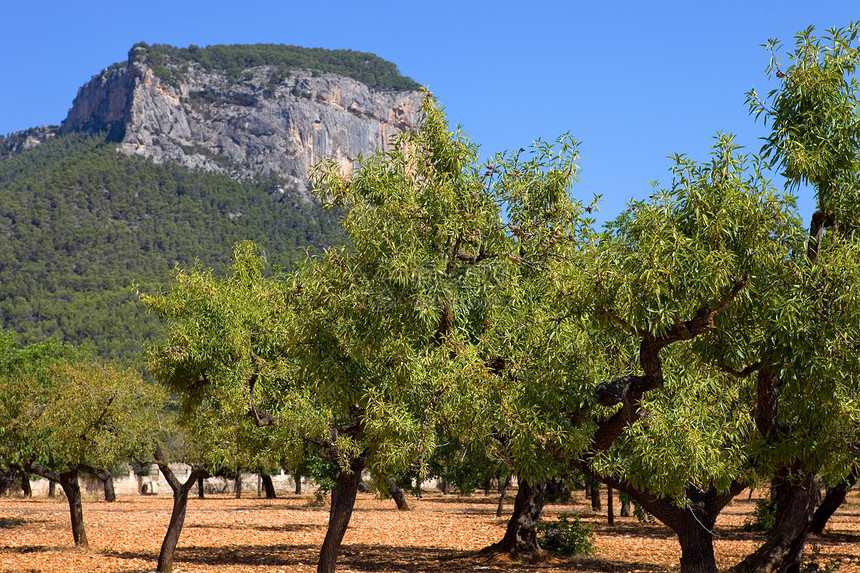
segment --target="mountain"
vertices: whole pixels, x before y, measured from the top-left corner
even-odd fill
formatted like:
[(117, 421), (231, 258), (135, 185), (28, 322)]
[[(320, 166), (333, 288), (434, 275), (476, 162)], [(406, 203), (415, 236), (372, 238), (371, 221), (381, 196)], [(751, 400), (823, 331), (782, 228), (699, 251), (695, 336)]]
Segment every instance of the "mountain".
[(90, 343), (102, 357), (129, 357), (161, 328), (138, 304), (130, 287), (133, 283), (150, 292), (166, 286), (174, 266), (202, 265), (220, 273), (229, 262), (235, 242), (248, 239), (261, 243), (271, 263), (288, 268), (304, 256), (304, 248), (317, 249), (345, 240), (334, 213), (324, 210), (311, 198), (307, 170), (321, 157), (331, 157), (349, 169), (354, 158), (386, 147), (391, 135), (415, 125), (421, 96), (416, 83), (398, 73), (396, 66), (371, 54), (269, 45), (189, 47), (135, 44), (127, 62), (108, 67), (80, 88), (67, 117), (60, 126), (42, 126), (0, 137), (0, 257), (0, 327), (18, 331), (24, 343), (52, 335), (73, 343)]

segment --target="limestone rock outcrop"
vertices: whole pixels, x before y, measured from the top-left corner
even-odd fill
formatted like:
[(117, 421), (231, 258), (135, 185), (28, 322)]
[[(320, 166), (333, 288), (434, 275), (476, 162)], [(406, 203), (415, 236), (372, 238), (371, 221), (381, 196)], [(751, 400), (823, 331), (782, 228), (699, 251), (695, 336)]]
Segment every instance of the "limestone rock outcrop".
[(150, 157), (157, 162), (173, 161), (188, 167), (222, 172), (239, 180), (273, 172), (281, 176), (304, 197), (309, 197), (308, 169), (322, 157), (330, 157), (349, 169), (355, 157), (386, 148), (392, 135), (417, 125), (421, 95), (418, 91), (373, 90), (355, 79), (330, 73), (297, 69), (285, 74), (275, 66), (248, 67), (240, 75), (205, 68), (195, 62), (183, 62), (166, 81), (147, 61), (144, 47), (132, 49), (128, 62), (105, 69), (81, 88), (59, 132), (109, 130), (123, 152)]

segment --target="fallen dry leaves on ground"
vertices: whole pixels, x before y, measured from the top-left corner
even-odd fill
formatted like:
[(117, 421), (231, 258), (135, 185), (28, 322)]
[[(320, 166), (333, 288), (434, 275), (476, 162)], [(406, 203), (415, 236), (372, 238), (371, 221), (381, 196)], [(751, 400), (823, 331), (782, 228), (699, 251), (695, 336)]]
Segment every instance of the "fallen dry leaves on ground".
[[(543, 573), (568, 571), (612, 573), (678, 571), (679, 546), (671, 531), (658, 524), (641, 523), (635, 518), (617, 518), (615, 527), (607, 526), (605, 515), (593, 514), (579, 491), (569, 505), (548, 505), (544, 514), (549, 520), (561, 512), (575, 513), (594, 527), (596, 552), (592, 557), (548, 558), (539, 564), (526, 564), (480, 555), (477, 551), (501, 538), (511, 509), (512, 497), (502, 518), (495, 518), (495, 498), (477, 494), (467, 497), (426, 493), (421, 499), (408, 498), (413, 511), (399, 513), (391, 500), (379, 500), (361, 493), (344, 541), (338, 572), (431, 572), (454, 573), (537, 571)], [(116, 502), (91, 501), (84, 503), (84, 517), (91, 548), (79, 551), (73, 547), (67, 507), (63, 499), (0, 498), (0, 573), (130, 572), (153, 571), (169, 519), (172, 499), (167, 494), (154, 497), (123, 496)], [(310, 507), (311, 495), (286, 495), (278, 500), (267, 500), (254, 497), (210, 496), (203, 500), (190, 499), (185, 525), (176, 555), (176, 573), (314, 572), (318, 550), (324, 538), (328, 507)], [(822, 565), (839, 565), (839, 573), (860, 573), (860, 496), (852, 492), (846, 505), (835, 515), (825, 536), (813, 537), (806, 551)], [(761, 543), (764, 536), (742, 530), (755, 504), (743, 495), (725, 510), (715, 530), (715, 549), (720, 567), (729, 567)]]

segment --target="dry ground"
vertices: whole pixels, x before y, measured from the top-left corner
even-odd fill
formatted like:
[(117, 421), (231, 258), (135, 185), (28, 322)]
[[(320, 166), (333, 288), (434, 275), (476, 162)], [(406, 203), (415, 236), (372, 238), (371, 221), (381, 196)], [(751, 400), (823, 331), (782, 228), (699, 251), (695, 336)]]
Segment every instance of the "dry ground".
[[(614, 528), (607, 527), (604, 516), (593, 514), (579, 491), (570, 505), (549, 505), (545, 512), (549, 519), (561, 512), (575, 512), (594, 527), (596, 554), (590, 558), (550, 559), (532, 566), (476, 554), (478, 550), (501, 538), (511, 506), (510, 499), (503, 518), (494, 517), (495, 500), (479, 494), (469, 497), (426, 494), (419, 500), (409, 497), (413, 512), (397, 512), (391, 500), (378, 500), (361, 493), (344, 544), (338, 570), (345, 572), (505, 572), (536, 571), (547, 573), (566, 571), (620, 573), (678, 571), (678, 543), (669, 530), (657, 524), (642, 524), (635, 518), (617, 518)], [(0, 498), (0, 573), (127, 572), (152, 572), (169, 519), (171, 497), (164, 495), (153, 497), (120, 497), (117, 502), (87, 501), (83, 511), (91, 549), (84, 551), (74, 549), (65, 500)], [(210, 495), (206, 500), (191, 499), (176, 558), (175, 571), (184, 573), (314, 572), (316, 555), (324, 536), (328, 509), (308, 506), (312, 496), (289, 495), (277, 500)], [(834, 518), (826, 535), (813, 539), (806, 552), (816, 552), (821, 565), (838, 565), (839, 573), (860, 572), (860, 497), (854, 492)], [(744, 532), (742, 526), (754, 507), (744, 494), (726, 509), (717, 525), (715, 543), (719, 566), (728, 567), (762, 542), (762, 535)]]

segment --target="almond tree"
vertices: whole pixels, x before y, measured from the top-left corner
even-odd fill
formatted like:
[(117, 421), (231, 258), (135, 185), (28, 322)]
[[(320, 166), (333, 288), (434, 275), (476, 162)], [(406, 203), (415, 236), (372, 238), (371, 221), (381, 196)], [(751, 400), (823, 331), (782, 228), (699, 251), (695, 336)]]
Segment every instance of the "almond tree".
[(483, 328), (488, 297), (497, 283), (496, 268), (512, 254), (502, 214), (504, 200), (490, 183), (494, 171), (479, 168), (476, 148), (461, 134), (450, 133), (441, 110), (430, 96), (424, 101), (421, 128), (394, 139), (391, 151), (360, 159), (351, 174), (330, 161), (320, 164), (315, 177), (327, 201), (349, 209), (343, 223), (352, 243), (309, 258), (298, 271), (273, 279), (265, 278), (265, 263), (250, 245), (239, 249), (231, 276), (215, 282), (199, 273), (180, 273), (173, 291), (161, 297), (146, 297), (146, 302), (171, 322), (169, 341), (153, 350), (150, 362), (156, 376), (193, 405), (195, 396), (209, 396), (233, 412), (245, 411), (262, 428), (268, 428), (287, 465), (301, 461), (296, 456), (309, 445), (337, 467), (328, 529), (317, 570), (334, 571), (337, 552), (350, 518), (362, 470), (380, 477), (397, 475), (429, 458), (436, 445), (437, 427), (474, 426), (466, 414), (478, 388), (497, 366), (479, 355), (476, 345)]
[(733, 570), (738, 571), (797, 571), (818, 500), (817, 478), (834, 487), (848, 482), (857, 470), (860, 414), (857, 407), (859, 366), (857, 347), (860, 306), (856, 286), (860, 248), (856, 233), (860, 200), (860, 144), (860, 111), (855, 73), (859, 58), (857, 23), (845, 29), (831, 29), (823, 37), (815, 37), (812, 27), (798, 33), (786, 68), (777, 53), (780, 43), (771, 39), (765, 47), (772, 53), (766, 72), (780, 83), (762, 99), (754, 90), (747, 95), (752, 113), (771, 125), (771, 133), (766, 137), (762, 153), (784, 172), (789, 187), (808, 185), (815, 193), (816, 209), (811, 216), (804, 257), (794, 257), (794, 288), (790, 296), (770, 310), (749, 347), (748, 364), (758, 364), (755, 409), (760, 445), (772, 470), (771, 486), (776, 498), (776, 524), (767, 542)]
[(846, 32), (833, 31), (826, 47), (807, 32), (800, 34), (792, 68), (776, 73), (787, 84), (771, 94), (772, 108), (752, 97), (754, 109), (770, 116), (776, 127), (764, 150), (784, 167), (790, 182), (808, 181), (818, 189), (819, 205), (806, 240), (791, 196), (779, 194), (761, 174), (766, 165), (762, 159), (739, 155), (729, 136), (719, 136), (711, 162), (700, 165), (677, 155), (671, 187), (635, 204), (594, 240), (590, 255), (575, 243), (532, 266), (540, 273), (513, 266), (495, 330), (486, 338), (496, 354), (506, 357), (500, 398), (510, 393), (512, 405), (499, 409), (509, 417), (493, 426), (505, 429), (518, 467), (543, 474), (551, 460), (567, 457), (574, 467), (632, 496), (679, 535), (682, 571), (716, 571), (711, 532), (720, 509), (745, 486), (772, 476), (779, 508), (775, 533), (756, 553), (737, 567), (739, 571), (787, 571), (797, 568), (814, 506), (816, 475), (834, 485), (849, 479), (856, 467), (858, 368), (856, 346), (860, 313), (855, 287), (858, 250), (853, 239), (857, 171), (857, 109), (853, 73), (857, 56), (854, 26)]
[[(77, 546), (88, 546), (84, 524), (78, 475), (82, 467), (108, 467), (139, 454), (148, 447), (147, 441), (154, 424), (153, 414), (161, 404), (162, 394), (142, 381), (137, 372), (91, 362), (78, 355), (75, 361), (61, 361), (63, 354), (80, 354), (64, 350), (58, 344), (38, 343), (22, 349), (9, 347), (19, 365), (0, 375), (0, 418), (3, 434), (0, 444), (0, 459), (3, 463), (40, 476), (60, 484), (68, 500), (74, 541)], [(42, 352), (52, 348), (57, 351), (54, 355)]]

